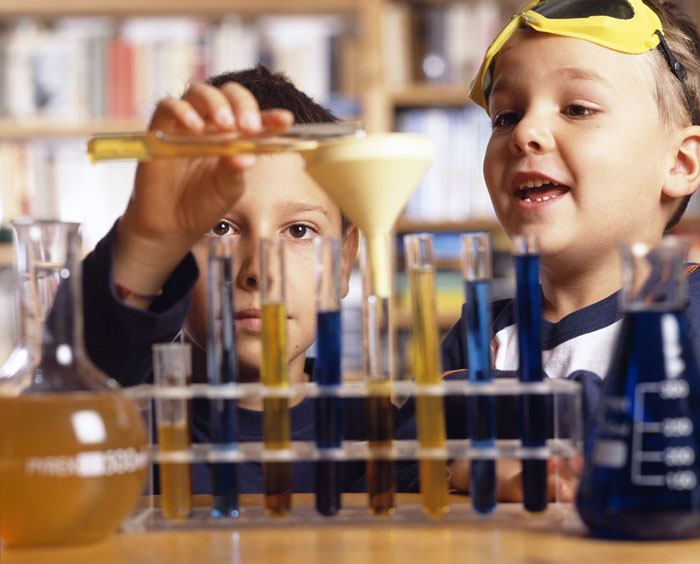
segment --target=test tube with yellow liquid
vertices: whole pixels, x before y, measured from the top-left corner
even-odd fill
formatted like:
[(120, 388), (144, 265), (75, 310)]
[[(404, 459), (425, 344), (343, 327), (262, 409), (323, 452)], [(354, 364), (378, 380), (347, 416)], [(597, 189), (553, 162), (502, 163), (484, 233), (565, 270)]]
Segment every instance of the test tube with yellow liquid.
[[(262, 337), (261, 382), (266, 391), (263, 401), (263, 441), (266, 452), (275, 451), (285, 451), (290, 448), (290, 419), (288, 390), (289, 386), (287, 362), (287, 334), (284, 283), (284, 241), (279, 238), (260, 240), (260, 256), (261, 274), (260, 279)], [(263, 465), (263, 474), (265, 501), (265, 508), (268, 515), (282, 517), (291, 510), (292, 464), (288, 461), (266, 461)]]
[(359, 121), (345, 123), (319, 123), (295, 125), (284, 131), (268, 130), (256, 135), (248, 135), (237, 132), (227, 132), (196, 134), (170, 134), (159, 131), (152, 131), (105, 134), (92, 137), (87, 144), (87, 153), (93, 163), (105, 160), (132, 159), (143, 161), (164, 158), (221, 156), (231, 156), (244, 153), (298, 152), (315, 150), (323, 139), (350, 136), (362, 137), (365, 133)]
[[(156, 397), (155, 410), (159, 451), (163, 453), (184, 452), (190, 448), (190, 428), (188, 399), (184, 398)], [(168, 520), (184, 520), (190, 515), (192, 507), (192, 489), (190, 464), (186, 462), (160, 462), (160, 480), (162, 513)], [(191, 346), (187, 343), (166, 343), (153, 345), (154, 384), (158, 388), (186, 387), (191, 381)]]
[(406, 265), (411, 301), (411, 346), (416, 388), (416, 412), (418, 437), (421, 453), (419, 457), (420, 483), (423, 509), (426, 514), (435, 517), (449, 512), (448, 500), (444, 403), (442, 394), (430, 393), (430, 387), (438, 386), (441, 381), (441, 367), (439, 351), (439, 342), (435, 296), (435, 263), (433, 249), (433, 237), (428, 234), (411, 234), (404, 238)]
[(367, 465), (367, 483), (370, 511), (378, 515), (390, 515), (395, 512), (394, 501), (395, 479), (392, 451), (393, 424), (391, 398), (391, 382), (396, 374), (391, 319), (392, 284), (391, 235), (393, 225), (434, 157), (434, 144), (428, 137), (403, 133), (368, 134), (361, 138), (342, 138), (325, 140), (313, 151), (303, 152), (307, 171), (333, 199), (362, 232), (361, 265), (363, 284), (363, 351), (365, 378), (368, 390), (367, 404), (367, 430), (370, 453)]

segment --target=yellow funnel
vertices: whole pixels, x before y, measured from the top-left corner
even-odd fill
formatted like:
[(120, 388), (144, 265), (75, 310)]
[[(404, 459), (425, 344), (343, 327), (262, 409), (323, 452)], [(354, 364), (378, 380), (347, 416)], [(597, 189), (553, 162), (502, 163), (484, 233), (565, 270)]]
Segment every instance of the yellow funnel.
[(390, 231), (434, 157), (434, 143), (428, 137), (404, 133), (369, 134), (363, 138), (342, 138), (321, 143), (317, 149), (307, 152), (302, 150), (308, 172), (336, 202), (344, 214), (360, 228), (368, 240), (376, 294), (381, 297), (389, 297), (391, 275), (389, 257), (383, 241), (386, 234)]

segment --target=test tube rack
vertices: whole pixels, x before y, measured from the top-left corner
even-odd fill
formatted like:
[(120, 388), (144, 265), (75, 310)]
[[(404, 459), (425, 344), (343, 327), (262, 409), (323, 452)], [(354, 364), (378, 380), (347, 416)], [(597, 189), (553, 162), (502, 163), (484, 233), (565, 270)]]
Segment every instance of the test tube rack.
[[(413, 395), (454, 396), (490, 395), (515, 397), (533, 394), (552, 397), (552, 432), (544, 447), (531, 448), (523, 447), (519, 438), (497, 439), (492, 447), (473, 446), (468, 439), (448, 439), (444, 449), (421, 449), (417, 440), (394, 440), (391, 447), (385, 449), (369, 448), (368, 442), (344, 440), (341, 448), (319, 449), (313, 441), (292, 441), (288, 449), (267, 450), (262, 442), (239, 442), (233, 447), (192, 442), (189, 449), (163, 451), (151, 440), (151, 470), (149, 482), (142, 502), (122, 526), (123, 531), (163, 529), (222, 527), (315, 525), (351, 523), (410, 523), (478, 521), (521, 518), (531, 527), (546, 527), (570, 521), (573, 511), (570, 503), (563, 503), (556, 498), (543, 513), (527, 514), (520, 504), (508, 504), (508, 509), (485, 516), (472, 510), (468, 503), (452, 504), (449, 513), (437, 519), (424, 514), (419, 503), (404, 505), (397, 503), (394, 515), (387, 517), (374, 516), (364, 507), (353, 506), (343, 507), (336, 515), (329, 517), (318, 514), (314, 507), (295, 507), (283, 518), (267, 516), (263, 507), (242, 507), (238, 517), (212, 517), (208, 507), (195, 506), (187, 519), (176, 521), (167, 520), (161, 512), (153, 492), (153, 465), (157, 463), (222, 463), (339, 460), (366, 460), (372, 457), (399, 461), (432, 458), (452, 460), (479, 458), (486, 459), (546, 459), (558, 457), (569, 463), (582, 456), (582, 409), (580, 384), (564, 379), (549, 379), (535, 383), (525, 383), (509, 378), (496, 378), (489, 384), (475, 384), (465, 380), (446, 380), (437, 385), (421, 386), (409, 381), (396, 381), (391, 384), (392, 394), (397, 397), (408, 397)], [(184, 400), (196, 398), (237, 400), (246, 397), (300, 397), (315, 398), (321, 395), (337, 395), (343, 398), (368, 396), (369, 386), (364, 382), (345, 382), (331, 390), (309, 383), (281, 388), (270, 388), (257, 383), (244, 383), (217, 387), (206, 384), (166, 387), (145, 384), (124, 389), (141, 408), (149, 429), (153, 429), (153, 400), (158, 398)]]

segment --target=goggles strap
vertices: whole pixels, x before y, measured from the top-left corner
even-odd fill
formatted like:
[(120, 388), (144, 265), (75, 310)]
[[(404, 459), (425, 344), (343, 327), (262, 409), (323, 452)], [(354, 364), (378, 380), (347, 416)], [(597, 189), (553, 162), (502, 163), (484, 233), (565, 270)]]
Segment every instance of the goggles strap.
[(654, 31), (661, 41), (658, 46), (665, 58), (671, 71), (680, 83), (690, 111), (692, 125), (700, 125), (690, 93), (685, 82), (687, 74), (685, 68), (673, 55), (664, 38), (662, 33), (658, 30)]

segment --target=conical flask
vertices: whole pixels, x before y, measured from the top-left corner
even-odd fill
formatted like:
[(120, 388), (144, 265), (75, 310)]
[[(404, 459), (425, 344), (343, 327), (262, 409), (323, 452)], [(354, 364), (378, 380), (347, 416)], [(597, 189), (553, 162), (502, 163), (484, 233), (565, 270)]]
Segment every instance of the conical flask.
[(142, 416), (134, 403), (121, 392), (115, 382), (104, 376), (88, 359), (82, 344), (82, 296), (79, 265), (79, 224), (43, 221), (14, 223), (19, 321), (19, 342), (0, 371), (0, 539), (4, 546), (63, 544), (96, 540), (113, 532), (135, 506), (143, 489), (148, 468), (147, 438)]
[(700, 534), (700, 489), (697, 484), (700, 473), (700, 377), (684, 310), (686, 305), (686, 281), (682, 272), (688, 243), (667, 237), (660, 245), (650, 248), (640, 244), (622, 247), (624, 277), (621, 298), (623, 321), (615, 352), (606, 378), (597, 412), (588, 433), (584, 470), (576, 502), (579, 514), (594, 534), (613, 538), (666, 539), (688, 537)]

